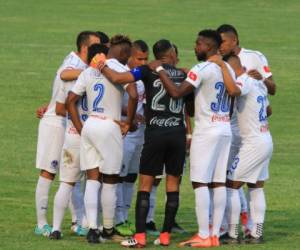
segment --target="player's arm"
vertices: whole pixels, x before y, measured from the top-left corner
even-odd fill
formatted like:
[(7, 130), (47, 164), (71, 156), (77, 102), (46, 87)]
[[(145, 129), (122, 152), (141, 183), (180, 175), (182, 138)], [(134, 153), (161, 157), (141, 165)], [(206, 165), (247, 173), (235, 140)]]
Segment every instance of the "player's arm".
[(276, 85), (274, 80), (273, 79), (272, 75), (264, 79), (260, 72), (254, 69), (253, 70), (249, 70), (247, 73), (249, 76), (257, 80), (263, 80), (264, 83), (267, 88), (268, 92), (268, 94), (273, 95), (275, 95), (276, 91)]
[(78, 103), (77, 102), (81, 96), (74, 93), (75, 92), (70, 91), (66, 101), (66, 107), (68, 112), (69, 112), (71, 120), (73, 123), (75, 127), (79, 134), (81, 134), (82, 126), (83, 126), (81, 121), (79, 115), (76, 103)]
[(56, 102), (55, 111), (57, 115), (65, 117), (66, 115), (66, 107), (64, 103)]
[(101, 71), (104, 76), (110, 81), (116, 84), (123, 84), (135, 82), (135, 79), (132, 73), (128, 72), (123, 72), (121, 73), (109, 68), (108, 66), (104, 66)]
[(130, 84), (129, 83), (126, 89), (127, 92), (129, 97), (128, 101), (127, 110), (127, 115), (126, 124), (128, 124), (128, 128), (125, 134), (127, 133), (129, 129), (132, 124), (135, 117), (137, 107), (138, 99), (138, 95), (135, 82)]
[(222, 59), (220, 55), (213, 55), (207, 60), (214, 63), (215, 63), (221, 67), (225, 87), (228, 93), (228, 95), (233, 96), (239, 96), (241, 95), (241, 91), (239, 87), (237, 86), (235, 81), (232, 76), (227, 66), (223, 60)]
[(66, 81), (70, 81), (77, 80), (78, 77), (82, 71), (83, 70), (77, 69), (72, 69), (68, 68), (70, 69), (65, 69), (61, 72), (60, 76), (61, 80)]
[(192, 129), (191, 120), (190, 116), (189, 116), (187, 111), (185, 109), (185, 114), (186, 130), (186, 148), (188, 152), (189, 150), (191, 145), (192, 135)]
[(267, 116), (268, 117), (270, 117), (272, 114), (272, 107), (269, 105), (268, 105), (266, 110)]

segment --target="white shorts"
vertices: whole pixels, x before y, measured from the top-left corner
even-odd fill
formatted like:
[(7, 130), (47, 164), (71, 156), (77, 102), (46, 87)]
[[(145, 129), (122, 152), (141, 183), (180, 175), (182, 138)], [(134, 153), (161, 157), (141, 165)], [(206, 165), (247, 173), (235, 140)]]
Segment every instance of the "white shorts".
[(91, 169), (99, 167), (99, 171), (104, 174), (112, 175), (113, 174), (120, 174), (121, 166), (122, 162), (123, 148), (123, 142), (121, 132), (119, 125), (110, 119), (103, 119), (96, 117), (89, 117), (84, 124), (81, 135), (80, 148), (80, 165), (82, 171)]
[(122, 167), (120, 175), (122, 177), (128, 176), (126, 175), (131, 174), (137, 174), (139, 171), (139, 167), (141, 154), (143, 146), (142, 144), (137, 143), (137, 138), (133, 139), (127, 138), (125, 137), (124, 141), (123, 152), (123, 156)]
[(271, 136), (260, 139), (260, 138), (256, 139), (252, 142), (248, 141), (242, 141), (242, 144), (238, 154), (236, 156), (228, 172), (227, 179), (234, 181), (239, 181), (249, 183), (255, 183), (258, 181), (264, 181), (268, 179), (269, 175), (268, 171), (268, 167), (272, 154), (273, 149), (273, 145)]
[(231, 142), (231, 135), (222, 135), (215, 133), (217, 134), (199, 134), (193, 135), (191, 147), (190, 152), (190, 178), (192, 182), (206, 183), (217, 182), (221, 183), (225, 183), (226, 177), (227, 164)]
[(36, 161), (36, 168), (43, 170), (45, 170), (50, 173), (56, 174), (60, 163), (62, 148), (64, 140), (65, 127), (62, 123), (62, 126), (49, 122), (44, 118), (40, 120), (38, 132), (37, 150)]
[(67, 182), (76, 182), (80, 180), (81, 179), (82, 173), (80, 167), (80, 136), (79, 134), (75, 134), (65, 133), (65, 139), (62, 152), (62, 158), (59, 171), (60, 175), (60, 181)]

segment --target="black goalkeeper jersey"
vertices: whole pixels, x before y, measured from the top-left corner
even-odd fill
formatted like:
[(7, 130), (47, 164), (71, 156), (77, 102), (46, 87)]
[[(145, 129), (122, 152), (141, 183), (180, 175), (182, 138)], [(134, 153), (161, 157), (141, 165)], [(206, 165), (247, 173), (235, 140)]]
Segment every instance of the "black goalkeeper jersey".
[[(145, 111), (144, 113), (146, 121), (146, 126), (148, 130), (156, 129), (163, 130), (185, 130), (184, 111), (184, 107), (185, 97), (180, 98), (176, 99), (171, 97), (167, 92), (163, 86), (158, 74), (150, 69), (147, 65), (139, 67), (141, 72), (141, 78), (139, 79), (143, 81), (145, 88), (146, 100)], [(181, 70), (174, 67), (170, 65), (164, 64), (163, 66), (167, 73), (174, 83), (180, 84), (186, 79), (186, 74)]]

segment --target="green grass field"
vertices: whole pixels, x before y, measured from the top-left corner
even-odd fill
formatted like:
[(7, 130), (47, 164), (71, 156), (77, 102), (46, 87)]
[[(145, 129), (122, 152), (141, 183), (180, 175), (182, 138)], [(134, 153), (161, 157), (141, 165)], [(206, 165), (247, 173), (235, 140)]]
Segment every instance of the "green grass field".
[[(133, 39), (144, 39), (151, 45), (160, 38), (167, 38), (179, 46), (181, 66), (190, 67), (196, 63), (193, 48), (197, 32), (204, 28), (214, 28), (223, 23), (233, 23), (238, 29), (242, 46), (261, 51), (267, 56), (278, 87), (276, 96), (271, 98), (273, 114), (270, 120), (275, 149), (270, 168), (271, 178), (266, 187), (268, 209), (266, 217), (265, 232), (266, 244), (257, 246), (221, 247), (226, 249), (300, 249), (300, 186), (299, 182), (300, 116), (299, 86), (300, 24), (300, 4), (299, 0), (249, 1), (206, 1), (202, 0), (184, 1), (174, 0), (156, 1), (105, 1), (53, 0), (49, 1), (35, 0), (0, 0), (0, 40), (1, 76), (0, 81), (1, 93), (0, 97), (1, 109), (0, 136), (1, 140), (0, 175), (0, 249), (119, 249), (117, 244), (108, 244), (91, 247), (82, 239), (70, 235), (69, 230), (70, 218), (69, 213), (65, 220), (64, 239), (58, 242), (54, 242), (35, 236), (33, 230), (36, 222), (34, 196), (35, 188), (38, 172), (35, 168), (35, 156), (38, 121), (35, 117), (35, 108), (49, 101), (52, 82), (56, 70), (66, 55), (75, 48), (76, 34), (82, 30), (102, 30), (112, 35), (116, 33), (128, 34)], [(182, 188), (181, 205), (177, 220), (192, 233), (197, 229), (194, 211), (194, 195), (186, 174)], [(159, 200), (156, 217), (157, 224), (161, 224), (163, 213), (163, 187), (159, 192)], [(58, 185), (57, 180), (51, 191), (51, 208), (55, 191)], [(175, 235), (171, 249), (183, 238)], [(52, 222), (52, 210), (49, 210), (49, 222)], [(154, 247), (149, 243), (149, 249)]]

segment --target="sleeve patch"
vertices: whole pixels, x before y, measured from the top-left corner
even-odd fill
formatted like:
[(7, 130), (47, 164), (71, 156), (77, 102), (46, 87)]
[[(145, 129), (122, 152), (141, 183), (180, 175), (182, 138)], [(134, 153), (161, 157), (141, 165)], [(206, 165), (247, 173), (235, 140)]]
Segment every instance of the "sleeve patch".
[(191, 71), (188, 73), (188, 76), (191, 80), (196, 81), (197, 79), (197, 75)]

